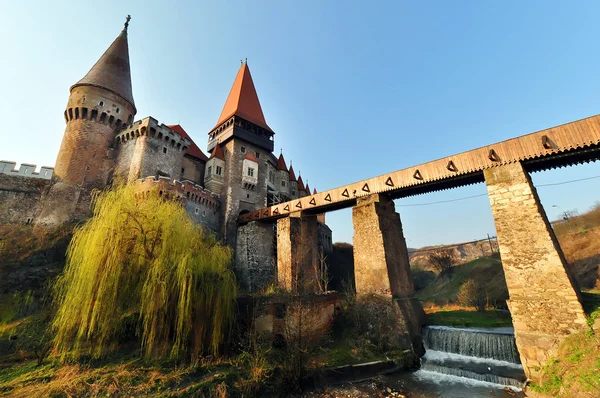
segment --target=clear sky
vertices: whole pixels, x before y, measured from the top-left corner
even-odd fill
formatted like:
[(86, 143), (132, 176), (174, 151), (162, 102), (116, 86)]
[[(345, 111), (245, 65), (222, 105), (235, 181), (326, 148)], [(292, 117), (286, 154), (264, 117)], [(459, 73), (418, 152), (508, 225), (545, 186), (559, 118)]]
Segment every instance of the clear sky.
[[(132, 15), (129, 38), (134, 96), (140, 118), (150, 115), (167, 124), (180, 122), (204, 150), (208, 131), (215, 124), (242, 59), (247, 58), (268, 124), (275, 130), (275, 145), (313, 187), (323, 190), (600, 113), (600, 53), (598, 49), (600, 3), (553, 1), (436, 1), (416, 2), (394, 1), (174, 1), (170, 2), (110, 0), (98, 2), (0, 0), (0, 121), (0, 159), (53, 166), (64, 130), (63, 112), (71, 85), (82, 78), (121, 30), (127, 13)], [(487, 196), (429, 206), (412, 205), (485, 194), (484, 184), (396, 201), (410, 247), (474, 240), (495, 233)], [(542, 201), (551, 219), (557, 218), (561, 209), (582, 211), (600, 199), (600, 178), (575, 183), (538, 188)], [(539, 185), (600, 175), (600, 163), (534, 174), (534, 182)], [(327, 214), (336, 241), (352, 241), (351, 211), (345, 210)]]

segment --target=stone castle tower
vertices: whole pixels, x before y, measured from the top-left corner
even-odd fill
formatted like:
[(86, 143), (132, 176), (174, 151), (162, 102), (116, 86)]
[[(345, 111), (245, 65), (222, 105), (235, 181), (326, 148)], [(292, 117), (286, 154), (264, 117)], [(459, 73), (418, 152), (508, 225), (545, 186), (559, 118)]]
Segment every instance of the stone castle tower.
[[(67, 124), (56, 162), (52, 186), (43, 207), (39, 222), (47, 224), (58, 224), (74, 217), (79, 219), (89, 213), (90, 192), (94, 188), (103, 188), (111, 178), (115, 163), (113, 149), (114, 138), (118, 130), (132, 124), (136, 111), (132, 90), (127, 33), (129, 17), (122, 31), (87, 74), (70, 88), (70, 94), (64, 116)], [(73, 199), (69, 201), (59, 200), (67, 197)]]
[(227, 243), (235, 247), (237, 228), (237, 218), (242, 213), (266, 206), (268, 194), (267, 190), (268, 168), (267, 164), (274, 147), (273, 139), (274, 133), (266, 122), (247, 63), (243, 62), (240, 68), (216, 125), (209, 133), (208, 150), (212, 153), (207, 165), (205, 181), (212, 191), (219, 193), (222, 199), (221, 224), (221, 233)]

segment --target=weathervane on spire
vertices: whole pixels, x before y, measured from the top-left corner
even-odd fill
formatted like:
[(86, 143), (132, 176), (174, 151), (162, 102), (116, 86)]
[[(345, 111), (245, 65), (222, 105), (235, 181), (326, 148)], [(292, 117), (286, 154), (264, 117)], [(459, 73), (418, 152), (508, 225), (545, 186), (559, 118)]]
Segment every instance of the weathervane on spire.
[(131, 21), (131, 16), (129, 15), (127, 15), (125, 24), (124, 25), (124, 29), (127, 30), (129, 25), (130, 19)]

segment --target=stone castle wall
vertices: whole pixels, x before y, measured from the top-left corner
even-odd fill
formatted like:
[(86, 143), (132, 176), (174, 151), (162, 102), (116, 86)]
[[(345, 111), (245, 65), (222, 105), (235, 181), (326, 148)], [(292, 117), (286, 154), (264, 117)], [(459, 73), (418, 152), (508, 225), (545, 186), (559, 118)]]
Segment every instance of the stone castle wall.
[(23, 176), (28, 177), (46, 179), (48, 180), (52, 177), (54, 169), (53, 167), (42, 166), (39, 172), (35, 171), (37, 167), (35, 164), (30, 164), (22, 163), (18, 170), (16, 167), (16, 162), (6, 161), (0, 161), (0, 173), (15, 176)]
[(9, 175), (0, 173), (0, 224), (5, 224), (32, 223), (39, 214), (41, 205), (41, 199), (51, 183), (50, 180), (39, 178), (32, 178), (16, 175), (18, 176)]
[(115, 136), (115, 145), (118, 150), (116, 166), (116, 173), (131, 182), (149, 176), (165, 176), (174, 179), (180, 179), (182, 174), (182, 167), (183, 157), (191, 143), (188, 139), (181, 136), (163, 124), (160, 124), (150, 116), (142, 120), (135, 122), (132, 126), (121, 131)]
[(182, 200), (187, 213), (194, 222), (218, 234), (220, 229), (219, 218), (220, 210), (221, 206), (220, 199), (217, 195), (206, 190), (200, 186), (188, 181), (182, 182), (165, 177), (159, 177), (157, 180), (152, 177), (148, 177), (135, 182), (137, 188), (142, 192), (157, 188), (161, 195), (167, 195), (172, 198), (174, 195)]
[[(248, 143), (237, 140), (229, 140), (223, 147), (225, 162), (225, 169), (224, 182), (221, 192), (221, 197), (223, 201), (222, 220), (222, 227), (224, 236), (228, 245), (235, 246), (238, 225), (237, 220), (241, 211), (251, 211), (267, 206), (267, 191), (268, 169), (266, 164), (268, 157), (268, 151)], [(258, 163), (257, 184), (253, 187), (244, 186), (243, 182), (243, 161), (247, 153), (257, 157)]]

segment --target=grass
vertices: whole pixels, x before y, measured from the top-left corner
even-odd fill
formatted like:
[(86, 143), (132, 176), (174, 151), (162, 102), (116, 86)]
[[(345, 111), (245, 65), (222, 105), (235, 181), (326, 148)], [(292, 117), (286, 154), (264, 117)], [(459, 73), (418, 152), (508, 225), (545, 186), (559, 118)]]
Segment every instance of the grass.
[(535, 391), (557, 397), (569, 397), (592, 398), (600, 396), (600, 335), (589, 332), (582, 332), (568, 337), (561, 345), (556, 359), (551, 360), (547, 365), (542, 368), (542, 374), (539, 382), (532, 384), (531, 388)]
[(512, 326), (512, 321), (508, 311), (492, 310), (488, 310), (484, 312), (480, 312), (462, 309), (463, 310), (444, 310), (437, 312), (428, 313), (427, 316), (426, 321), (428, 325), (438, 325), (460, 327), (497, 327)]
[(468, 279), (478, 275), (486, 275), (487, 284), (486, 288), (492, 296), (502, 299), (508, 298), (506, 294), (506, 285), (500, 260), (494, 257), (483, 257), (467, 263), (459, 265), (453, 267), (451, 276), (436, 280), (428, 285), (423, 289), (416, 292), (416, 297), (425, 302), (432, 302), (438, 305), (445, 305), (456, 302), (460, 286)]

